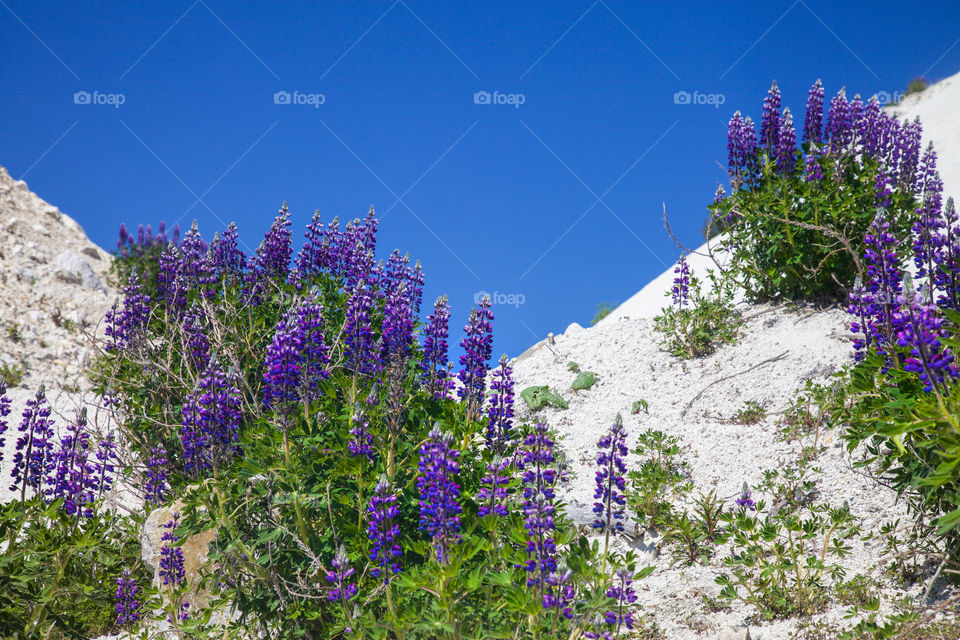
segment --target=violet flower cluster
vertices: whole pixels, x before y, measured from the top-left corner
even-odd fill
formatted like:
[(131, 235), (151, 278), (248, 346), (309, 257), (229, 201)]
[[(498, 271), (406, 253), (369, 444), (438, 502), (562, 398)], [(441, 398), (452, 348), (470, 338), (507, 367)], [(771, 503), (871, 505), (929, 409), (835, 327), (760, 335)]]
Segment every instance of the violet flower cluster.
[(203, 371), (208, 365), (210, 358), (210, 343), (206, 333), (206, 315), (198, 304), (194, 302), (182, 317), (183, 343), (184, 360), (190, 364), (194, 371)]
[(81, 409), (75, 422), (67, 427), (68, 433), (61, 438), (58, 449), (53, 459), (55, 466), (52, 473), (47, 479), (48, 487), (44, 492), (49, 500), (62, 499), (62, 510), (68, 515), (82, 515), (89, 518), (93, 516), (92, 504), (99, 486), (98, 481), (98, 466), (90, 458), (90, 436), (86, 431), (86, 408)]
[(674, 269), (675, 276), (671, 290), (673, 303), (680, 311), (690, 304), (689, 303), (690, 269), (684, 254), (677, 263)]
[(949, 337), (944, 318), (939, 315), (937, 307), (933, 304), (924, 304), (919, 301), (919, 296), (909, 296), (905, 294), (901, 299), (902, 307), (897, 313), (897, 346), (908, 349), (910, 355), (903, 361), (903, 370), (918, 374), (924, 385), (925, 392), (929, 393), (935, 390), (944, 395), (949, 395), (949, 388), (946, 381), (960, 376), (954, 357), (949, 347), (944, 345), (943, 340)]
[(116, 579), (115, 602), (116, 624), (121, 627), (137, 622), (140, 618), (139, 610), (140, 604), (138, 597), (139, 588), (135, 579), (131, 577), (129, 570), (124, 570), (122, 574)]
[(174, 533), (179, 524), (179, 514), (174, 514), (170, 520), (162, 526), (165, 530), (161, 537), (162, 545), (160, 551), (160, 560), (157, 574), (163, 585), (175, 587), (183, 583), (186, 578), (182, 548), (177, 545), (181, 538)]
[(226, 374), (214, 359), (210, 363), (183, 404), (180, 437), (183, 452), (185, 472), (198, 477), (207, 469), (218, 467), (227, 461), (236, 451), (241, 419), (240, 394), (231, 377)]
[(146, 463), (147, 470), (145, 475), (144, 498), (147, 503), (157, 505), (164, 503), (168, 498), (169, 485), (167, 480), (169, 461), (166, 450), (162, 445), (152, 448)]
[(142, 291), (142, 286), (137, 272), (133, 270), (124, 289), (123, 307), (119, 310), (116, 304), (105, 315), (105, 335), (109, 338), (105, 349), (109, 352), (120, 350), (136, 343), (143, 335), (150, 316), (150, 297)]
[(496, 453), (505, 454), (512, 437), (514, 409), (514, 383), (512, 377), (512, 371), (507, 357), (504, 353), (499, 360), (498, 367), (493, 370), (490, 383), (491, 393), (488, 409), (488, 420), (486, 438), (487, 448)]
[(350, 579), (354, 574), (354, 569), (350, 567), (349, 559), (346, 553), (345, 548), (341, 545), (340, 549), (336, 553), (332, 561), (333, 570), (327, 571), (325, 577), (327, 581), (333, 585), (333, 587), (328, 594), (327, 599), (331, 602), (342, 602), (345, 607), (350, 599), (357, 595), (358, 589), (355, 582), (351, 582)]
[(441, 431), (438, 424), (430, 432), (426, 441), (420, 448), (419, 473), (417, 480), (417, 485), (420, 496), (419, 504), (420, 508), (419, 529), (427, 533), (435, 544), (438, 562), (446, 564), (450, 547), (460, 541), (460, 516), (462, 509), (459, 503), (460, 493), (460, 485), (456, 482), (459, 471), (459, 452), (451, 447), (453, 437), (451, 433)]
[(524, 567), (528, 573), (527, 586), (541, 585), (550, 573), (557, 570), (554, 515), (556, 511), (555, 500), (555, 488), (558, 478), (553, 448), (555, 442), (549, 437), (547, 424), (538, 422), (524, 440), (517, 463), (518, 468), (522, 470), (524, 524), (527, 535), (526, 551), (528, 559)]
[[(168, 241), (165, 222), (161, 221), (158, 227), (158, 231), (155, 235), (150, 226), (139, 225), (136, 235), (129, 232), (124, 224), (120, 225), (118, 232), (117, 250), (121, 257), (140, 257), (151, 249), (165, 246)], [(175, 226), (173, 230), (173, 243), (179, 242), (179, 227)]]
[(594, 496), (595, 502), (593, 512), (597, 515), (591, 526), (601, 532), (616, 534), (624, 532), (623, 523), (626, 501), (626, 485), (625, 481), (627, 448), (626, 441), (627, 434), (619, 413), (607, 432), (598, 442), (599, 451), (596, 461), (598, 468), (595, 475), (596, 485)]
[(45, 395), (45, 390), (42, 384), (32, 399), (27, 400), (18, 430), (22, 435), (17, 439), (11, 474), (13, 481), (10, 487), (10, 491), (20, 491), (22, 501), (25, 497), (28, 488), (37, 492), (41, 491), (43, 481), (54, 467), (53, 444), (53, 421), (49, 418), (51, 411)]
[(238, 278), (242, 273), (246, 260), (244, 253), (238, 246), (238, 232), (235, 223), (231, 222), (222, 234), (216, 233), (210, 247), (210, 254), (209, 258), (216, 273), (221, 276), (234, 279)]
[(421, 381), (425, 388), (438, 400), (446, 399), (453, 386), (450, 373), (451, 365), (448, 360), (448, 330), (450, 315), (450, 306), (445, 295), (436, 300), (433, 313), (428, 316), (424, 337), (423, 350), (423, 356), (421, 360)]
[(374, 375), (381, 370), (381, 362), (379, 356), (380, 351), (376, 344), (374, 332), (372, 325), (372, 306), (373, 300), (372, 293), (366, 285), (358, 283), (352, 291), (346, 308), (343, 332), (345, 345), (344, 352), (346, 368), (359, 375)]
[(896, 252), (897, 240), (889, 230), (890, 225), (883, 214), (879, 213), (872, 223), (864, 240), (867, 247), (864, 254), (867, 280), (864, 286), (856, 285), (850, 296), (848, 312), (856, 317), (850, 325), (851, 332), (859, 335), (854, 338), (855, 360), (861, 361), (871, 346), (883, 354), (887, 354), (887, 346), (893, 342), (897, 325), (896, 311), (899, 305), (898, 301), (901, 291), (901, 278), (900, 261)]
[(391, 489), (389, 481), (382, 475), (375, 487), (367, 508), (369, 519), (367, 533), (371, 544), (370, 559), (377, 567), (370, 572), (372, 576), (388, 582), (390, 575), (401, 572), (400, 560), (403, 551), (398, 543), (400, 528), (396, 520), (398, 515), (397, 496)]
[(283, 412), (288, 410), (290, 404), (298, 400), (309, 402), (315, 399), (320, 391), (319, 385), (321, 380), (329, 376), (329, 349), (326, 344), (323, 329), (323, 308), (312, 296), (291, 312), (286, 313), (276, 326), (273, 338), (267, 350), (264, 377), (263, 399), (265, 406)]
[(505, 517), (509, 515), (507, 504), (510, 479), (509, 471), (511, 465), (509, 459), (496, 455), (487, 466), (487, 472), (481, 479), (481, 487), (477, 493), (478, 515), (484, 517), (491, 514), (500, 517)]
[(5, 448), (5, 438), (3, 437), (8, 428), (7, 418), (11, 411), (11, 399), (6, 395), (7, 389), (6, 382), (4, 378), (0, 375), (0, 461), (3, 461), (3, 452)]
[(465, 335), (460, 344), (464, 351), (459, 360), (461, 367), (458, 377), (462, 385), (458, 390), (458, 396), (466, 407), (468, 417), (476, 420), (483, 402), (489, 361), (491, 357), (493, 336), (492, 331), (493, 316), (490, 297), (486, 296), (481, 300), (478, 308), (472, 310), (467, 324), (464, 328)]
[(553, 611), (555, 616), (568, 619), (573, 619), (573, 606), (576, 593), (573, 583), (571, 569), (553, 571), (546, 577), (545, 582), (546, 587), (542, 599), (544, 609)]

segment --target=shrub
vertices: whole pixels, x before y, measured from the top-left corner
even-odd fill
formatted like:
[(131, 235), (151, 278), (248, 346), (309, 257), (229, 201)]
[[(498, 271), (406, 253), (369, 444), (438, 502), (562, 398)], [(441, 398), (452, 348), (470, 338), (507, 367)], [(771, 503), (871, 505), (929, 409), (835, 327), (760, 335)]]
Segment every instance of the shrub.
[(799, 147), (793, 117), (788, 108), (781, 112), (780, 93), (775, 82), (764, 102), (759, 134), (750, 118), (735, 113), (728, 126), (728, 164), (732, 193), (711, 205), (714, 224), (727, 233), (719, 249), (729, 254), (728, 269), (733, 277), (755, 300), (836, 298), (844, 293), (857, 272), (865, 234), (879, 206), (884, 207), (899, 239), (906, 240), (919, 199), (915, 184), (922, 174), (919, 121), (902, 124), (882, 110), (876, 96), (865, 104), (858, 95), (848, 101), (843, 88), (830, 102), (824, 124), (823, 89), (819, 81), (810, 89)]

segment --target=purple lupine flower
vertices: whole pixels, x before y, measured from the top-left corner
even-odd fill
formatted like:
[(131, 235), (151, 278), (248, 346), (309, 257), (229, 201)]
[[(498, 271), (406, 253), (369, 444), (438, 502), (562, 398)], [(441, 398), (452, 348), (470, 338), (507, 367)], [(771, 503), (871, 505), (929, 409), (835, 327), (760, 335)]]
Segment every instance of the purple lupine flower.
[(760, 137), (760, 143), (772, 160), (775, 155), (781, 124), (780, 106), (781, 104), (781, 94), (777, 85), (775, 80), (764, 100), (761, 122)]
[(371, 318), (372, 296), (370, 291), (362, 282), (353, 289), (346, 308), (343, 332), (345, 339), (344, 355), (346, 368), (354, 373), (364, 375), (375, 375), (380, 369), (379, 351), (375, 345), (373, 329), (371, 325)]
[(202, 308), (194, 302), (182, 317), (183, 341), (183, 352), (184, 360), (188, 362), (195, 371), (201, 371), (206, 368), (210, 360), (210, 344), (206, 334), (206, 316)]
[(241, 276), (247, 256), (238, 247), (238, 231), (235, 223), (231, 222), (221, 235), (215, 235), (211, 247), (211, 258), (213, 267), (218, 275), (235, 278)]
[(7, 417), (11, 411), (11, 399), (6, 395), (7, 389), (6, 380), (0, 375), (0, 461), (3, 461), (3, 452), (5, 448), (5, 439), (3, 436), (8, 427)]
[(13, 482), (10, 487), (10, 491), (20, 491), (21, 501), (25, 499), (27, 487), (39, 492), (43, 481), (53, 467), (53, 421), (49, 418), (51, 411), (45, 395), (45, 389), (42, 384), (33, 398), (27, 401), (18, 430), (22, 435), (17, 440), (11, 475)]
[(857, 135), (861, 147), (867, 156), (877, 159), (881, 150), (882, 121), (880, 104), (875, 94), (870, 99), (864, 108), (861, 116), (856, 123)]
[(329, 376), (329, 349), (326, 343), (323, 328), (324, 319), (323, 314), (324, 309), (315, 296), (311, 296), (296, 308), (295, 317), (295, 324), (300, 359), (301, 397), (306, 403), (315, 400), (320, 392), (320, 382)]
[(300, 351), (301, 347), (295, 321), (287, 312), (276, 325), (271, 343), (268, 348), (264, 368), (263, 402), (266, 407), (285, 413), (289, 409), (289, 405), (297, 400), (301, 384), (302, 362)]
[(402, 556), (402, 550), (398, 542), (401, 527), (395, 522), (398, 515), (397, 496), (391, 489), (387, 476), (381, 476), (376, 486), (367, 508), (369, 516), (368, 538), (372, 543), (369, 560), (378, 566), (370, 572), (374, 578), (382, 577), (383, 581), (388, 582), (390, 575), (401, 572), (399, 560)]
[(723, 201), (727, 196), (726, 192), (722, 185), (718, 181), (717, 187), (715, 191), (714, 198), (714, 204), (717, 204)]
[(937, 289), (942, 292), (937, 301), (941, 307), (960, 310), (960, 226), (953, 198), (948, 198), (944, 208), (944, 235), (936, 273), (934, 279)]
[(886, 209), (892, 205), (891, 197), (893, 192), (891, 186), (891, 180), (887, 173), (882, 169), (878, 169), (874, 179), (875, 191), (875, 202), (876, 206)]
[(354, 427), (348, 431), (351, 437), (347, 444), (348, 450), (351, 456), (356, 457), (363, 457), (372, 461), (374, 460), (373, 437), (369, 432), (369, 421), (366, 415), (362, 411), (359, 414), (354, 416)]
[(124, 289), (123, 309), (119, 310), (116, 305), (105, 314), (105, 334), (109, 339), (106, 350), (111, 352), (123, 349), (138, 342), (144, 333), (150, 316), (150, 297), (142, 291), (142, 287), (137, 271), (133, 270)]
[(782, 175), (789, 175), (793, 173), (796, 163), (796, 133), (793, 124), (792, 115), (789, 108), (786, 108), (781, 119), (780, 128), (778, 132), (777, 142), (774, 154), (778, 172)]
[[(96, 477), (94, 488), (100, 498), (112, 489), (117, 458), (116, 449), (116, 443), (114, 439), (114, 435), (110, 433), (99, 441), (95, 456), (98, 461), (95, 469)], [(92, 517), (92, 512), (88, 506), (85, 512), (85, 516)]]
[(350, 580), (354, 573), (354, 569), (350, 567), (349, 559), (346, 553), (345, 547), (342, 544), (332, 561), (333, 570), (327, 571), (325, 577), (333, 586), (327, 597), (328, 601), (333, 602), (342, 602), (345, 607), (348, 601), (358, 594), (358, 590), (356, 584)]
[(512, 377), (512, 370), (507, 357), (504, 353), (500, 358), (498, 367), (493, 371), (490, 384), (491, 394), (488, 410), (488, 420), (486, 440), (487, 447), (496, 453), (505, 453), (512, 434), (514, 410), (514, 385)]
[(895, 338), (897, 301), (901, 291), (901, 277), (900, 262), (896, 253), (897, 239), (889, 230), (890, 225), (881, 210), (871, 224), (864, 240), (866, 247), (864, 258), (867, 265), (866, 271), (867, 281), (864, 288), (852, 294), (848, 312), (858, 317), (850, 326), (851, 332), (863, 334), (863, 339), (854, 341), (855, 359), (859, 362), (864, 356), (864, 349), (874, 345), (879, 353), (886, 354), (886, 345), (892, 344)]
[(395, 288), (387, 291), (384, 307), (384, 313), (381, 332), (382, 336), (382, 361), (389, 366), (400, 367), (408, 355), (413, 338), (414, 319), (410, 301), (406, 290), (409, 285), (405, 280), (395, 283)]
[(922, 304), (916, 295), (906, 293), (900, 298), (903, 305), (897, 314), (900, 320), (897, 335), (897, 346), (910, 349), (910, 355), (904, 359), (903, 370), (917, 373), (924, 384), (924, 391), (929, 393), (935, 390), (945, 395), (950, 392), (945, 380), (960, 377), (960, 372), (954, 362), (954, 357), (950, 349), (941, 342), (950, 334), (945, 326), (945, 319), (939, 315), (937, 307), (932, 303)]
[(575, 597), (575, 589), (572, 579), (572, 570), (551, 572), (545, 579), (546, 587), (542, 599), (544, 609), (553, 610), (556, 617), (562, 617), (568, 619), (573, 619), (573, 612), (572, 608)]
[[(208, 259), (208, 247), (198, 231), (198, 222), (194, 220), (179, 246), (181, 259), (178, 268), (178, 275), (184, 288), (183, 295), (188, 296), (192, 290), (200, 296), (211, 298), (215, 293), (212, 286), (216, 279), (214, 266)], [(186, 297), (184, 298), (180, 308), (185, 305)]]
[(553, 449), (554, 442), (549, 436), (546, 423), (538, 422), (524, 440), (516, 466), (523, 471), (521, 480), (524, 486), (524, 498), (523, 509), (525, 516), (524, 526), (528, 537), (526, 545), (527, 559), (525, 567), (528, 574), (527, 586), (542, 585), (544, 579), (557, 569), (554, 534), (555, 528), (555, 487), (558, 477)]
[(819, 78), (810, 89), (806, 106), (802, 138), (803, 145), (819, 146), (822, 141), (824, 89)]
[(166, 450), (162, 445), (152, 448), (146, 463), (147, 468), (145, 481), (144, 498), (146, 502), (155, 505), (163, 504), (168, 498), (169, 486), (167, 480), (169, 462)]
[(158, 573), (163, 585), (175, 587), (184, 582), (186, 578), (182, 548), (176, 544), (182, 539), (174, 533), (179, 524), (179, 513), (175, 513), (171, 519), (162, 526), (165, 530), (161, 537), (162, 545), (160, 551), (160, 559)]
[(853, 141), (853, 123), (851, 117), (851, 109), (845, 93), (845, 88), (841, 88), (836, 96), (831, 99), (827, 115), (826, 134), (830, 147), (829, 155), (836, 157), (844, 153)]
[(740, 508), (741, 512), (752, 511), (756, 511), (756, 503), (751, 497), (751, 493), (746, 483), (744, 483), (740, 493), (736, 501), (737, 506)]
[(161, 299), (176, 313), (185, 305), (188, 287), (181, 273), (181, 266), (182, 258), (180, 249), (172, 241), (161, 254), (158, 263), (158, 292)]
[(407, 280), (410, 285), (408, 291), (412, 310), (414, 314), (419, 314), (422, 305), (423, 293), (423, 288), (425, 281), (422, 267), (418, 259), (410, 273), (409, 271)]
[(628, 451), (626, 444), (627, 433), (624, 428), (621, 416), (617, 414), (616, 418), (606, 434), (598, 441), (599, 452), (596, 459), (597, 469), (595, 477), (596, 481), (594, 512), (596, 517), (592, 524), (593, 528), (605, 533), (612, 534), (622, 533), (626, 499), (625, 495), (626, 487), (624, 476), (626, 472), (626, 458)]
[(758, 177), (759, 166), (758, 162), (759, 144), (754, 123), (748, 115), (743, 120), (740, 137), (743, 157), (745, 161), (743, 174), (745, 183), (752, 184)]
[(44, 492), (50, 500), (63, 499), (62, 510), (68, 515), (80, 514), (92, 518), (93, 512), (90, 506), (94, 501), (97, 487), (97, 466), (88, 459), (90, 452), (89, 434), (85, 430), (87, 422), (86, 415), (86, 408), (81, 408), (74, 424), (68, 425), (67, 429), (69, 433), (61, 438), (59, 447), (54, 457), (55, 468), (47, 480), (49, 488)]
[(296, 257), (296, 280), (301, 283), (305, 282), (331, 267), (331, 246), (319, 210), (316, 210), (305, 230), (305, 241)]
[(823, 174), (819, 159), (819, 150), (812, 145), (805, 158), (805, 164), (804, 177), (805, 181), (810, 182), (823, 180)]
[(905, 189), (911, 189), (915, 184), (921, 153), (922, 126), (918, 117), (912, 122), (905, 122), (902, 128), (899, 143), (900, 150), (899, 159), (899, 166), (897, 174), (899, 186)]
[(481, 479), (481, 487), (477, 494), (478, 508), (478, 516), (483, 517), (490, 514), (502, 517), (508, 516), (507, 500), (508, 494), (507, 488), (510, 482), (509, 469), (511, 465), (509, 459), (496, 455), (487, 466), (487, 473)]
[(458, 395), (465, 406), (469, 419), (477, 419), (484, 399), (485, 381), (492, 349), (492, 324), (493, 316), (490, 297), (486, 296), (481, 301), (478, 309), (472, 310), (467, 324), (464, 328), (465, 335), (460, 344), (464, 351), (459, 360), (461, 367), (458, 378), (462, 384), (458, 391)]
[(443, 432), (437, 424), (430, 432), (426, 441), (420, 446), (419, 474), (416, 482), (420, 496), (420, 530), (426, 532), (432, 539), (436, 547), (438, 561), (442, 564), (446, 564), (449, 548), (460, 541), (460, 514), (462, 509), (459, 503), (460, 486), (457, 482), (459, 467), (458, 459), (460, 452), (451, 448), (453, 437), (451, 433)]
[(124, 223), (121, 223), (118, 231), (118, 235), (117, 248), (120, 253), (120, 255), (125, 257), (127, 254), (126, 246), (129, 239), (129, 235), (126, 227)]
[(916, 276), (921, 278), (929, 276), (929, 282), (933, 285), (944, 242), (943, 234), (944, 222), (941, 214), (942, 200), (942, 182), (936, 170), (937, 155), (931, 142), (924, 155), (917, 176), (914, 192), (921, 204), (916, 210), (917, 218), (912, 227), (914, 238), (913, 245)]
[(428, 316), (423, 345), (423, 357), (421, 361), (421, 380), (426, 389), (438, 400), (446, 399), (453, 384), (450, 374), (451, 364), (447, 361), (448, 347), (448, 326), (450, 315), (450, 307), (446, 296), (442, 296), (435, 301), (433, 313)]
[(671, 291), (673, 304), (676, 305), (678, 310), (685, 308), (689, 303), (690, 270), (685, 255), (682, 255), (675, 267), (674, 272), (676, 276), (673, 281), (673, 285)]
[(211, 360), (185, 401), (182, 411), (180, 438), (184, 453), (184, 471), (198, 476), (203, 470), (211, 467), (215, 469), (230, 458), (236, 452), (240, 423), (242, 418), (240, 393), (230, 376), (225, 373), (217, 361)]
[(256, 261), (260, 270), (266, 277), (284, 280), (289, 272), (292, 253), (292, 235), (290, 229), (290, 218), (286, 202), (284, 202), (278, 214), (275, 218), (262, 243), (256, 254)]
[(736, 191), (744, 185), (748, 171), (748, 165), (751, 160), (748, 156), (748, 151), (745, 146), (744, 137), (744, 120), (740, 111), (736, 111), (729, 122), (728, 127), (728, 173), (730, 177), (732, 190)]
[(616, 611), (607, 611), (604, 617), (606, 623), (614, 628), (614, 635), (618, 637), (622, 626), (633, 630), (632, 614), (628, 607), (637, 601), (637, 597), (632, 585), (633, 573), (626, 569), (619, 569), (616, 573), (617, 581), (607, 590), (606, 595), (616, 601)]
[(140, 604), (137, 598), (139, 589), (136, 580), (130, 576), (130, 571), (125, 569), (122, 574), (116, 581), (115, 602), (116, 620), (116, 624), (121, 627), (137, 622), (140, 618), (139, 610)]

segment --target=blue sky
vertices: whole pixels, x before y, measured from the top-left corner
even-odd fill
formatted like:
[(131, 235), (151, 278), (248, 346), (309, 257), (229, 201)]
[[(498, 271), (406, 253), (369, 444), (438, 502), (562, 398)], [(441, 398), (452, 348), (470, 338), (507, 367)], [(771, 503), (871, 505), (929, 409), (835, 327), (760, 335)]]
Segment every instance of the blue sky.
[(78, 221), (101, 247), (114, 248), (118, 225), (198, 220), (205, 237), (235, 220), (248, 247), (255, 247), (284, 199), (293, 213), (297, 241), (314, 210), (344, 219), (362, 216), (372, 203), (381, 217), (380, 253), (399, 248), (424, 264), (427, 302), (446, 292), (453, 306), (453, 343), (478, 291), (497, 292), (494, 351), (516, 355), (548, 332), (562, 332), (570, 322), (589, 323), (599, 302), (622, 302), (679, 257), (660, 219), (664, 202), (680, 240), (695, 246), (725, 158), (726, 121), (737, 108), (756, 117), (771, 80), (779, 81), (786, 105), (801, 114), (809, 85), (821, 77), (829, 95), (846, 85), (849, 93), (901, 92), (914, 75), (937, 80), (960, 71), (960, 3), (945, 2), (874, 2), (869, 4), (814, 0), (723, 3), (607, 0), (461, 3), (396, 0), (310, 4), (193, 0), (147, 3), (0, 0), (0, 53), (5, 95), (0, 104), (0, 164)]

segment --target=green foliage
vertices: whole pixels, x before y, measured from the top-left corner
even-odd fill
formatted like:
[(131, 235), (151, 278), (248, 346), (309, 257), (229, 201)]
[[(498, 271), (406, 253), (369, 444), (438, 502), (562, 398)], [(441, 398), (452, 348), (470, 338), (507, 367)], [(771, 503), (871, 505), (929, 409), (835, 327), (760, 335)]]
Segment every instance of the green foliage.
[(720, 344), (734, 343), (739, 338), (742, 321), (738, 313), (734, 310), (732, 281), (724, 276), (719, 277), (712, 271), (708, 271), (710, 293), (702, 294), (700, 281), (693, 275), (690, 279), (691, 306), (679, 307), (675, 305), (662, 309), (661, 314), (655, 318), (655, 329), (663, 335), (662, 346), (672, 355), (684, 359), (704, 356), (713, 353)]
[(616, 303), (601, 302), (598, 305), (596, 313), (591, 322), (591, 326), (595, 325), (610, 314), (616, 307)]
[(691, 490), (688, 464), (680, 458), (679, 439), (656, 430), (649, 429), (638, 436), (637, 445), (633, 452), (640, 460), (639, 465), (628, 472), (628, 490), (626, 495), (628, 507), (636, 514), (635, 519), (641, 526), (662, 529), (674, 519), (674, 504)]
[(904, 95), (907, 96), (924, 91), (928, 85), (927, 80), (921, 76), (912, 79), (908, 84), (907, 89)]
[(27, 367), (25, 363), (21, 362), (13, 364), (3, 361), (0, 365), (0, 379), (4, 380), (8, 387), (12, 388), (18, 386), (22, 382), (23, 378), (27, 371)]
[(580, 371), (579, 365), (575, 362), (571, 361), (567, 363), (567, 367), (568, 371), (576, 373)]
[(645, 399), (640, 399), (633, 402), (631, 406), (631, 414), (638, 414), (641, 410), (645, 413), (649, 413), (649, 405)]
[(140, 549), (136, 541), (136, 521), (99, 508), (92, 518), (65, 515), (60, 498), (47, 504), (41, 496), (0, 504), (0, 537), (5, 547), (0, 553), (0, 636), (9, 637), (54, 639), (96, 636), (110, 632), (114, 625), (113, 600), (116, 580), (126, 568), (145, 585), (139, 558)]
[(765, 407), (754, 401), (746, 401), (743, 406), (733, 415), (732, 421), (738, 424), (745, 425), (754, 425), (763, 420), (766, 416), (767, 412)]
[(757, 502), (755, 513), (744, 509), (722, 515), (727, 527), (725, 538), (732, 543), (731, 554), (722, 561), (729, 572), (716, 577), (716, 583), (722, 587), (720, 598), (729, 602), (738, 599), (754, 606), (761, 618), (768, 619), (812, 614), (823, 609), (828, 600), (828, 577), (835, 583), (843, 578), (844, 570), (836, 561), (849, 554), (852, 548), (847, 542), (860, 532), (847, 507), (831, 508), (827, 505), (812, 505), (805, 515), (788, 510), (767, 513), (765, 501)]
[[(863, 238), (876, 213), (875, 198), (876, 161), (865, 157), (820, 160), (824, 179), (805, 181), (803, 161), (798, 153), (795, 170), (787, 177), (776, 171), (775, 163), (764, 154), (760, 158), (762, 174), (757, 184), (734, 191), (730, 196), (710, 206), (714, 220), (727, 234), (722, 243), (729, 257), (726, 267), (732, 278), (755, 300), (838, 298), (845, 294), (857, 271), (856, 262), (863, 252)], [(901, 241), (909, 236), (909, 225), (903, 222), (914, 213), (916, 202), (906, 190), (897, 190), (887, 211), (892, 230)]]
[(550, 390), (549, 386), (533, 386), (525, 388), (521, 391), (520, 395), (531, 411), (538, 411), (547, 406), (552, 406), (559, 409), (568, 409), (569, 405), (564, 398), (558, 394)]
[(6, 331), (7, 337), (11, 342), (18, 343), (22, 341), (22, 335), (20, 331), (19, 325), (15, 322), (11, 322), (13, 321), (7, 323)]
[(581, 371), (572, 383), (572, 388), (575, 390), (585, 390), (591, 388), (596, 381), (597, 376), (594, 372), (588, 371)]

